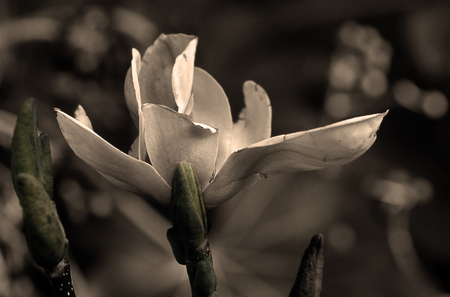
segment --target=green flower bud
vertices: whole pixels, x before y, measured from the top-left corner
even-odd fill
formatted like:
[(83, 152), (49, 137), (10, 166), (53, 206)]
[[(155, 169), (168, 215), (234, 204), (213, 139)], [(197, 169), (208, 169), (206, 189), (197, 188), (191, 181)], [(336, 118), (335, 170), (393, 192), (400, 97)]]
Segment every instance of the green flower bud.
[(207, 235), (209, 228), (200, 184), (193, 166), (187, 162), (183, 161), (176, 166), (172, 184), (172, 209), (173, 227), (167, 231), (167, 237), (170, 243), (175, 257), (178, 263), (186, 266), (193, 296), (200, 297), (213, 297), (217, 296), (216, 288), (217, 280), (213, 267), (212, 256)]
[(173, 178), (172, 187), (172, 213), (173, 217), (175, 234), (185, 247), (186, 248), (196, 248), (202, 244), (207, 232), (207, 224), (206, 213), (200, 184), (195, 171), (190, 163), (183, 161), (177, 165)]
[(180, 242), (176, 236), (174, 228), (169, 228), (167, 231), (166, 235), (168, 240), (170, 244), (174, 255), (177, 262), (182, 265), (186, 265), (186, 255), (183, 244)]
[(26, 241), (31, 255), (36, 264), (46, 269), (50, 269), (57, 265), (66, 255), (67, 243), (64, 230), (60, 222), (56, 209), (52, 200), (53, 190), (53, 178), (51, 170), (52, 159), (49, 140), (47, 135), (39, 131), (37, 127), (36, 110), (36, 99), (30, 98), (24, 104), (18, 118), (14, 134), (12, 146), (11, 173), (14, 186), (22, 209)]
[(13, 139), (12, 146), (11, 171), (14, 187), (17, 192), (16, 176), (20, 173), (27, 173), (32, 175), (43, 184), (50, 198), (52, 198), (53, 186), (53, 178), (51, 172), (51, 156), (48, 138), (44, 133), (39, 132), (37, 128), (36, 109), (36, 102), (34, 98), (29, 98), (24, 104), (18, 117)]
[(55, 207), (53, 202), (50, 198), (42, 183), (32, 175), (27, 173), (18, 173), (15, 180), (17, 194), (22, 208), (25, 233), (27, 244), (32, 257), (36, 264), (44, 268), (49, 269), (54, 267), (63, 259), (66, 254), (68, 242), (65, 236), (64, 230), (61, 224)]
[(49, 195), (50, 199), (53, 199), (53, 186), (54, 184), (52, 172), (52, 161), (50, 145), (49, 139), (46, 133), (41, 133), (39, 136), (40, 143), (41, 147), (43, 167), (43, 173), (44, 187)]

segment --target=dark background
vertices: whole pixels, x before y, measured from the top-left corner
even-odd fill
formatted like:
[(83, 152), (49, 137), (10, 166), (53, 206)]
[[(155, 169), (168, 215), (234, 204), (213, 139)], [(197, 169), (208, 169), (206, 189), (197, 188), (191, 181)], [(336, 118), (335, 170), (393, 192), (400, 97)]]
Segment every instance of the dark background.
[(125, 105), (123, 90), (124, 77), (131, 60), (131, 48), (135, 47), (142, 53), (162, 33), (185, 33), (199, 36), (196, 64), (214, 76), (227, 93), (235, 120), (243, 106), (242, 83), (253, 79), (265, 89), (271, 99), (273, 114), (273, 136), (313, 128), (351, 117), (390, 110), (381, 127), (376, 143), (364, 156), (345, 166), (312, 172), (281, 175), (261, 182), (210, 212), (212, 227), (210, 238), (220, 281), (218, 289), (220, 296), (288, 296), (303, 252), (313, 234), (324, 233), (327, 244), (322, 296), (418, 296), (449, 296), (450, 261), (449, 138), (450, 130), (448, 108), (450, 68), (450, 1), (363, 0), (239, 1), (142, 1), (58, 1), (0, 0), (0, 150), (0, 296), (50, 296), (50, 288), (43, 274), (30, 260), (23, 237), (20, 208), (11, 184), (9, 171), (10, 139), (16, 115), (29, 96), (37, 98), (39, 127), (51, 137), (55, 180), (55, 201), (69, 239), (75, 286), (78, 296), (184, 296), (178, 285), (179, 277), (163, 271), (166, 264), (174, 262), (163, 239), (167, 221), (152, 212), (156, 209), (164, 214), (166, 210), (115, 188), (73, 154), (60, 133), (52, 110), (55, 106), (70, 114), (81, 103), (91, 119), (95, 131), (122, 151), (127, 151), (137, 133)]

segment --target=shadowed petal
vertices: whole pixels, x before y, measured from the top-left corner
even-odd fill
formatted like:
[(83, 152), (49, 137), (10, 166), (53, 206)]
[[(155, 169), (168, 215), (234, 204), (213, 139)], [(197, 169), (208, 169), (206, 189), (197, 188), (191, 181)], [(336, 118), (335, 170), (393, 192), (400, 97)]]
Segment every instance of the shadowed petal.
[(219, 141), (219, 148), (216, 165), (217, 171), (221, 168), (222, 164), (224, 163), (230, 152), (230, 144), (232, 135), (233, 123), (228, 99), (222, 88), (212, 76), (204, 70), (196, 67), (194, 73), (193, 93), (195, 100), (194, 106), (191, 115), (193, 121), (207, 125), (218, 129), (220, 134)]
[(271, 134), (271, 128), (272, 112), (269, 98), (263, 88), (252, 81), (245, 82), (243, 87), (244, 97), (246, 107), (240, 112), (239, 119), (233, 126), (233, 139), (231, 149), (233, 151), (246, 147), (252, 144), (269, 138)]
[(59, 125), (65, 139), (76, 155), (100, 173), (107, 179), (120, 188), (125, 189), (138, 195), (155, 200), (159, 203), (165, 205), (170, 204), (171, 191), (170, 187), (150, 164), (140, 161), (122, 152), (114, 147), (103, 139), (97, 134), (70, 116), (56, 108), (55, 110)]
[[(138, 152), (139, 140), (139, 136), (138, 138), (137, 136), (130, 147), (129, 152), (128, 150), (128, 155), (136, 159), (139, 159)], [(145, 144), (145, 139), (144, 142)]]
[[(177, 108), (172, 90), (171, 79), (173, 67), (176, 59), (186, 48), (191, 40), (196, 39), (196, 37), (182, 34), (167, 35), (161, 34), (151, 47), (148, 48), (143, 56), (140, 70), (138, 73), (142, 104), (149, 103), (160, 104), (168, 106), (176, 111)], [(136, 99), (134, 92), (131, 66), (127, 73), (125, 81), (125, 91), (126, 103), (136, 125), (138, 125), (138, 111)]]
[(188, 115), (181, 114), (163, 105), (146, 104), (142, 110), (144, 118), (145, 132), (145, 138), (148, 152), (151, 162), (167, 183), (171, 183), (176, 166), (182, 161), (186, 161), (192, 164), (196, 171), (201, 184), (203, 188), (207, 185), (214, 174), (218, 148), (218, 134), (215, 129), (202, 125), (202, 126), (194, 124)]
[(221, 170), (216, 176), (214, 180), (204, 191), (205, 203), (210, 206), (222, 203), (231, 198), (245, 186), (250, 186), (260, 178), (266, 178), (270, 175), (291, 172), (311, 170), (332, 166), (345, 164), (356, 159), (369, 149), (376, 139), (376, 133), (386, 113), (388, 112), (354, 118), (320, 128), (275, 137), (262, 141), (251, 146), (234, 152), (227, 160)]

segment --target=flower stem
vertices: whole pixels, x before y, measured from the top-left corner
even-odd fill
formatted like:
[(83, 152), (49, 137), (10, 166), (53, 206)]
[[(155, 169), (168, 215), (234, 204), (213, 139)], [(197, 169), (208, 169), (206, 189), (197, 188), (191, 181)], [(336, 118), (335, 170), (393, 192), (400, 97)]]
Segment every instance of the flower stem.
[(71, 277), (70, 268), (70, 263), (67, 254), (54, 268), (50, 269), (45, 269), (46, 275), (50, 282), (55, 296), (58, 297), (76, 297)]
[(167, 231), (167, 237), (170, 243), (175, 257), (178, 263), (186, 266), (193, 297), (217, 297), (216, 289), (217, 281), (216, 275), (213, 267), (212, 256), (207, 235), (209, 228), (201, 188), (195, 171), (191, 164), (182, 161), (177, 167), (174, 174), (172, 186), (172, 211), (173, 227)]
[(11, 149), (11, 175), (14, 187), (22, 209), (25, 237), (30, 254), (36, 264), (44, 269), (47, 276), (51, 283), (55, 296), (60, 297), (75, 296), (70, 273), (70, 266), (67, 251), (68, 242), (66, 238), (64, 229), (60, 221), (53, 199), (53, 177), (51, 169), (52, 163), (50, 144), (48, 136), (37, 129), (36, 102), (35, 98), (30, 98), (24, 104), (18, 117)]

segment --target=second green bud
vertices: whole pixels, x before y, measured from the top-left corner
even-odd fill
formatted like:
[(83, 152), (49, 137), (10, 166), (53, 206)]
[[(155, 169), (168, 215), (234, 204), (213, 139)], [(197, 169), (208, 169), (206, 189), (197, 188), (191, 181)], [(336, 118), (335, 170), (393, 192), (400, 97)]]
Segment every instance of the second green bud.
[(207, 223), (206, 212), (200, 184), (195, 170), (190, 163), (184, 161), (178, 164), (175, 171), (172, 184), (172, 214), (175, 232), (178, 239), (186, 246), (196, 248), (202, 244), (207, 234)]

